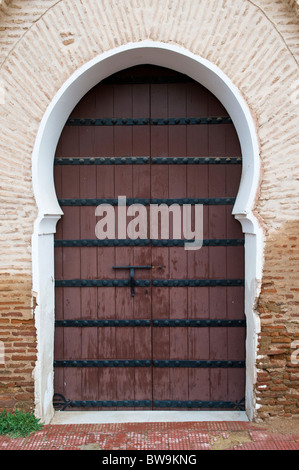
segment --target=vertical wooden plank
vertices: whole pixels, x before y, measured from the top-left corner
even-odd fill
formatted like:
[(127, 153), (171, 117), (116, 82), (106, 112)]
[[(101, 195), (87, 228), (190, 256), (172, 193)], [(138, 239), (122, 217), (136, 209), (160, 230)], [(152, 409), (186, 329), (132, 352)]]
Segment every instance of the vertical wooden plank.
[[(97, 368), (83, 368), (81, 372), (82, 384), (82, 399), (90, 400), (98, 398), (98, 373)], [(83, 157), (96, 157), (95, 140), (95, 127), (79, 127), (79, 141), (78, 156)], [(80, 169), (80, 191), (79, 193), (81, 198), (92, 198), (96, 197), (96, 173), (92, 167), (81, 166)], [(96, 248), (81, 248), (80, 252), (81, 256), (81, 279), (97, 279)], [(97, 328), (83, 328), (81, 334), (81, 339), (82, 343), (81, 354), (84, 359), (97, 359), (98, 344), (97, 343)], [(85, 288), (81, 290), (81, 306), (82, 318), (88, 318), (93, 319), (97, 317), (96, 309), (97, 303), (97, 288)], [(80, 207), (80, 220), (81, 238), (86, 239), (90, 239), (94, 238), (95, 221), (94, 207)], [(96, 104), (95, 89), (92, 89), (79, 104), (78, 111), (83, 118), (89, 117), (92, 118), (96, 117)]]
[[(153, 327), (152, 334), (152, 348), (153, 346), (152, 356), (153, 360), (165, 360), (169, 359), (170, 351), (169, 327)], [(168, 319), (170, 312), (169, 313), (170, 306), (169, 287), (152, 287), (152, 315), (153, 321), (156, 319)], [(164, 400), (169, 399), (170, 388), (169, 387), (169, 369), (161, 369), (153, 367), (153, 400)], [(155, 274), (155, 278), (168, 278), (168, 264), (163, 270), (163, 272), (158, 271)], [(156, 248), (155, 251), (157, 256), (157, 250), (160, 250), (159, 264), (162, 260), (162, 256), (167, 254), (166, 250), (162, 251), (163, 249)], [(158, 258), (152, 258), (155, 260)]]
[[(167, 165), (163, 166), (151, 166), (151, 198), (168, 198), (168, 173), (169, 169)], [(152, 319), (169, 318), (169, 288), (152, 287)], [(169, 349), (170, 345), (169, 340), (169, 328), (153, 328), (153, 360), (161, 360), (169, 358)], [(164, 400), (169, 399), (169, 369), (165, 369), (153, 368), (153, 400)], [(151, 140), (152, 156), (168, 156), (168, 135), (166, 126), (151, 127)], [(169, 274), (169, 257), (168, 250), (163, 248), (152, 247), (152, 261), (154, 265), (160, 265), (164, 267), (160, 270), (155, 270), (154, 275), (155, 279), (168, 278)], [(152, 117), (166, 117), (167, 113), (167, 106), (163, 107), (167, 101), (167, 96), (161, 93), (163, 86), (155, 85), (152, 88)], [(158, 237), (161, 238), (161, 228)], [(159, 110), (159, 104), (162, 105)]]
[[(63, 247), (56, 247), (54, 250), (54, 261), (55, 265), (54, 269), (55, 275), (55, 280), (59, 280), (63, 279)], [(54, 345), (54, 349), (55, 359), (63, 359), (63, 352), (64, 346), (63, 342), (64, 336), (63, 328), (55, 328)], [(64, 303), (63, 297), (64, 289), (61, 287), (55, 287), (55, 320), (62, 320), (64, 315), (63, 307)], [(62, 171), (60, 166), (54, 166), (54, 178), (57, 197), (60, 198), (62, 189), (61, 187)], [(54, 372), (54, 390), (63, 392), (63, 369), (56, 369)], [(54, 236), (55, 239), (63, 239), (63, 222), (62, 219), (57, 223), (56, 232)]]
[[(132, 198), (150, 198), (150, 164), (146, 165), (132, 165)], [(133, 127), (132, 156), (150, 156), (150, 126), (139, 126)], [(149, 85), (138, 85), (133, 90), (133, 117), (149, 117)], [(145, 290), (144, 288), (136, 288), (134, 302), (134, 319), (137, 315), (141, 318), (151, 318), (151, 309), (150, 305), (151, 299), (151, 289), (150, 287)], [(134, 265), (151, 265), (151, 249), (148, 247), (137, 247), (133, 248)], [(149, 207), (141, 208), (142, 211), (146, 211), (146, 220), (142, 222), (142, 227), (139, 226), (140, 233), (145, 233), (145, 235), (141, 235), (140, 238), (148, 238), (150, 235), (150, 230)], [(151, 280), (151, 271), (135, 270), (135, 279), (147, 279)], [(138, 216), (140, 214), (135, 214), (135, 217), (128, 217), (128, 222)], [(132, 237), (128, 234), (129, 238)]]
[[(97, 328), (93, 327), (89, 327), (85, 328), (82, 328), (81, 337), (82, 344), (81, 353), (83, 359), (98, 359), (98, 335)], [(83, 368), (81, 373), (82, 375), (82, 384), (83, 396), (85, 400), (94, 400), (98, 399), (98, 368)], [(81, 279), (97, 279), (97, 265), (96, 248), (87, 248), (81, 247)], [(82, 318), (97, 319), (97, 288), (93, 287), (81, 288), (81, 300)]]
[[(186, 117), (186, 84), (182, 83), (183, 84), (168, 84), (168, 118), (177, 118)], [(168, 130), (169, 134), (169, 155), (175, 157), (182, 157), (186, 156), (186, 150), (187, 126), (183, 125), (177, 126), (169, 126)], [(181, 167), (181, 171), (185, 174), (185, 167)], [(171, 170), (176, 167), (170, 167), (170, 171)]]
[[(172, 84), (168, 86), (168, 113), (169, 117), (186, 117), (186, 84)], [(180, 198), (185, 198), (187, 194), (187, 165), (174, 166), (172, 164), (169, 168), (169, 198), (173, 199)], [(169, 255), (169, 273), (170, 279), (186, 279), (188, 275), (187, 252), (183, 247), (168, 247)], [(176, 359), (183, 360), (188, 358), (188, 328), (184, 327), (174, 327), (170, 329), (170, 359)], [(171, 368), (169, 372), (170, 386), (170, 398), (174, 400), (186, 400), (188, 397), (188, 369)], [(173, 157), (182, 157), (186, 156), (187, 150), (187, 126), (182, 125), (178, 126), (169, 126), (169, 155)], [(170, 288), (170, 318), (187, 318), (188, 300), (188, 287)], [(181, 220), (183, 216), (183, 211), (181, 206)], [(174, 238), (172, 232), (169, 238)]]
[[(168, 118), (168, 106), (167, 85), (159, 84), (151, 84), (151, 118)], [(159, 126), (151, 125), (151, 157), (165, 157), (169, 156), (168, 147), (168, 126)]]
[[(126, 118), (132, 116), (132, 89), (131, 85), (121, 85), (119, 86), (114, 86), (114, 117)], [(116, 379), (117, 395), (119, 400), (132, 399), (134, 396), (135, 383), (134, 376), (134, 369), (124, 368), (117, 368), (116, 373)], [(132, 166), (121, 166), (115, 166), (115, 197), (121, 196), (132, 197), (133, 174), (132, 170)], [(114, 127), (114, 156), (132, 156), (132, 128), (129, 126)], [(122, 328), (116, 330), (115, 336), (116, 340), (116, 354), (118, 358), (129, 358), (131, 350), (134, 356), (134, 336), (132, 328)], [(127, 318), (132, 318), (133, 314), (133, 298), (131, 297), (129, 288), (116, 288), (116, 318), (122, 319)], [(115, 250), (115, 265), (133, 265), (133, 250), (120, 247)], [(127, 279), (129, 274), (127, 270), (122, 271), (116, 270), (116, 278), (121, 279)]]
[[(79, 138), (78, 157), (96, 157), (95, 141), (95, 137), (96, 127), (92, 126), (79, 126)], [(97, 89), (93, 88), (85, 95), (83, 100), (80, 101), (77, 107), (78, 117), (85, 118), (97, 118), (96, 105), (96, 90)]]
[[(206, 198), (209, 194), (209, 165), (187, 165), (187, 198)], [(187, 156), (192, 157), (207, 157), (209, 153), (208, 125), (191, 125), (187, 127)], [(189, 400), (210, 400), (210, 369), (195, 369), (189, 368)], [(190, 360), (203, 360), (209, 358), (209, 348), (210, 340), (208, 328), (188, 328), (189, 354)], [(208, 116), (208, 91), (203, 87), (197, 84), (189, 84), (187, 90), (187, 116), (195, 117)], [(188, 288), (188, 317), (201, 319), (209, 318), (209, 289), (201, 287)], [(195, 251), (188, 251), (188, 278), (192, 279), (207, 279), (209, 274), (209, 251), (208, 247), (203, 247), (199, 250)], [(203, 211), (203, 239), (209, 238), (209, 210), (208, 206), (204, 206)]]
[[(97, 181), (96, 188), (96, 197), (105, 199), (106, 198), (114, 198), (114, 175), (115, 169), (114, 165), (101, 165), (96, 167), (96, 177)], [(97, 157), (114, 157), (114, 141), (113, 134), (115, 129), (111, 126), (97, 126), (95, 130), (95, 153)], [(96, 109), (97, 117), (104, 118), (109, 118), (113, 117), (114, 93), (112, 85), (102, 84), (96, 88)], [(101, 262), (105, 263), (107, 261), (102, 257)], [(95, 237), (95, 232), (92, 236)]]
[[(152, 360), (152, 327), (137, 327), (132, 330), (134, 330), (134, 350), (135, 354), (134, 358), (140, 360)], [(153, 386), (152, 377), (152, 367), (140, 368), (134, 368), (135, 392), (134, 398), (137, 400), (152, 400), (152, 390)], [(135, 295), (133, 303), (134, 315), (134, 319), (151, 319), (151, 287), (137, 287), (135, 290)], [(151, 265), (151, 247), (134, 247), (134, 265)], [(136, 270), (136, 278), (147, 279), (151, 279), (152, 274), (151, 270)]]
[[(132, 89), (132, 118), (150, 118), (150, 84), (136, 84)], [(132, 156), (150, 156), (150, 125), (139, 125), (132, 127)], [(135, 168), (139, 168), (139, 166), (133, 168), (133, 173)], [(143, 169), (145, 167), (142, 165)], [(149, 195), (149, 191), (147, 194)]]
[[(114, 185), (115, 167), (112, 165), (101, 165), (96, 167), (96, 198), (113, 198), (115, 189)], [(98, 126), (95, 130), (95, 152), (97, 157), (114, 157), (114, 128), (109, 126)], [(104, 119), (113, 117), (114, 95), (113, 85), (102, 84), (96, 88), (96, 116)], [(98, 368), (97, 374), (98, 380), (98, 399), (103, 400), (116, 400), (116, 378), (115, 369), (109, 368)], [(97, 319), (115, 319), (115, 288), (101, 287), (97, 289)], [(99, 279), (115, 279), (115, 273), (112, 268), (115, 263), (115, 249), (112, 247), (97, 247), (97, 266)], [(116, 359), (115, 340), (115, 330), (112, 326), (111, 327), (98, 328), (98, 359)]]
[[(115, 373), (116, 375), (116, 379), (117, 395), (119, 400), (132, 399), (131, 391), (134, 390), (134, 368), (117, 368)], [(130, 351), (134, 352), (134, 339), (133, 328), (124, 328), (116, 329), (115, 336), (116, 355), (118, 359), (126, 359), (130, 355)], [(130, 288), (124, 287), (116, 288), (115, 305), (116, 303), (116, 319), (130, 319), (133, 315), (133, 298), (131, 297)], [(116, 251), (115, 265), (133, 265), (133, 251), (123, 247), (118, 247)], [(116, 270), (116, 278), (121, 279), (127, 279), (129, 275), (128, 270)]]
[[(226, 206), (209, 206), (209, 238), (214, 239), (226, 238)], [(210, 360), (227, 360), (227, 328), (210, 328)], [(226, 279), (226, 247), (214, 247), (209, 249), (209, 274), (210, 278)], [(225, 197), (226, 193), (226, 179), (225, 166), (210, 166), (209, 173), (209, 197)], [(227, 400), (227, 386), (228, 374), (226, 369), (211, 369), (210, 373), (211, 383), (211, 400)], [(226, 318), (226, 287), (212, 287), (210, 290), (210, 318)], [(224, 126), (211, 125), (209, 128), (209, 156), (222, 156), (225, 149), (225, 130)], [(216, 98), (210, 95), (209, 100), (209, 116), (223, 116), (227, 115), (226, 111)], [(216, 388), (214, 384), (218, 384)]]
[[(86, 248), (82, 247), (80, 251), (81, 253), (81, 279), (96, 279), (98, 274), (97, 271), (97, 248)], [(94, 198), (96, 194), (96, 175), (93, 168), (89, 166), (80, 167), (80, 198)], [(80, 221), (81, 239), (91, 239), (94, 237), (94, 233), (96, 220), (94, 212), (94, 207), (80, 207)], [(83, 318), (89, 318), (93, 319), (97, 317), (96, 309), (97, 301), (97, 289), (93, 288), (83, 288), (81, 294), (81, 305)], [(88, 332), (84, 330), (82, 339), (85, 344), (85, 334)], [(92, 333), (96, 337), (96, 333), (94, 330)]]
[[(81, 288), (64, 288), (64, 319), (72, 319), (81, 318)], [(80, 248), (63, 248), (63, 275), (64, 279), (73, 279), (80, 278)], [(79, 189), (80, 173), (79, 168), (71, 167), (63, 167), (62, 180), (62, 194), (63, 198), (75, 198), (79, 196)], [(80, 239), (80, 222), (79, 224), (80, 210), (77, 206), (76, 207), (64, 208), (63, 229), (63, 239)], [(64, 328), (64, 359), (79, 359), (81, 355), (81, 333), (79, 329), (75, 328)], [(64, 373), (64, 392), (65, 396), (73, 399), (80, 397), (81, 393), (81, 371), (75, 368), (73, 369), (65, 368)], [(75, 145), (75, 142), (71, 142), (67, 141), (69, 149)], [(63, 147), (65, 147), (65, 141), (63, 141)], [(76, 155), (75, 151), (71, 156)]]
[[(63, 279), (63, 247), (56, 247), (54, 250), (54, 266), (55, 280), (59, 280)], [(63, 319), (63, 287), (55, 287), (55, 320)], [(55, 358), (59, 358), (63, 359), (63, 329), (56, 328), (55, 330), (54, 343), (54, 350)], [(61, 198), (62, 190), (62, 166), (54, 166), (54, 180), (57, 198)], [(54, 389), (63, 391), (63, 368), (55, 371), (55, 385)], [(54, 236), (54, 240), (63, 239), (63, 218), (57, 223), (56, 232)], [(57, 157), (61, 155), (61, 143), (59, 143), (57, 148), (56, 155)]]
[[(114, 95), (114, 89), (113, 85), (107, 84), (102, 84), (96, 87), (96, 117), (104, 119), (113, 117)], [(101, 157), (114, 157), (114, 141), (113, 137), (114, 133), (114, 129), (113, 126), (96, 126), (95, 131), (95, 148), (96, 156)], [(98, 169), (102, 170), (103, 166)]]
[[(210, 400), (210, 369), (190, 368), (188, 376), (189, 382), (189, 400)], [(189, 360), (210, 360), (209, 349), (210, 341), (208, 328), (198, 328), (194, 327), (192, 328), (188, 328), (189, 332)]]
[[(59, 280), (63, 279), (63, 247), (56, 247), (54, 250), (54, 264), (55, 279)], [(55, 320), (63, 319), (63, 288), (59, 287), (55, 287)], [(61, 198), (62, 192), (62, 166), (54, 166), (54, 180), (57, 198)], [(55, 329), (55, 344), (54, 348), (55, 354), (59, 355), (63, 354), (63, 330)], [(56, 232), (54, 236), (54, 240), (63, 239), (63, 218), (61, 218), (57, 224), (56, 228)], [(56, 157), (61, 157), (61, 140), (60, 138), (56, 151)], [(61, 384), (59, 387), (62, 390)]]
[[(187, 112), (186, 110), (187, 117), (203, 117), (208, 115), (208, 98), (209, 92), (203, 87), (196, 83), (189, 83), (187, 89)], [(204, 157), (208, 156), (208, 125), (189, 125), (187, 128), (187, 156), (192, 157)], [(205, 172), (208, 168), (204, 168)]]
[(126, 196), (127, 199), (131, 197), (132, 197), (132, 166), (130, 165), (126, 166), (120, 165), (116, 165), (115, 168), (115, 198), (118, 198), (120, 196)]
[[(54, 173), (57, 196), (60, 198), (67, 197), (74, 197), (78, 192), (78, 172), (70, 172), (71, 185), (68, 184), (68, 175), (65, 167), (57, 167), (54, 167)], [(64, 128), (58, 144), (56, 155), (60, 157), (66, 156), (72, 157), (77, 155), (78, 141), (78, 128)], [(76, 373), (74, 378), (64, 369), (55, 369), (55, 391), (66, 396), (71, 391), (74, 383), (75, 390), (78, 390), (79, 386)], [(73, 312), (73, 304), (69, 305), (72, 297), (67, 294), (63, 288), (55, 288), (56, 306), (55, 315), (57, 320), (65, 318), (65, 307), (70, 306), (71, 315), (74, 314), (80, 316), (80, 311)], [(69, 351), (70, 333), (65, 331), (66, 329), (55, 328), (55, 359), (64, 359)], [(67, 256), (65, 256), (67, 252), (66, 249), (60, 248), (55, 250), (55, 273), (56, 279), (63, 279), (63, 275), (69, 274), (64, 269)], [(71, 220), (64, 216), (57, 227), (56, 238), (73, 237), (70, 232)], [(68, 231), (64, 226), (65, 218), (68, 226)], [(81, 297), (78, 291), (74, 296)]]
[[(151, 320), (151, 286), (146, 287), (135, 287), (135, 295), (133, 305), (133, 317), (136, 319), (147, 319)], [(139, 266), (150, 265), (152, 264), (151, 253), (151, 247), (134, 247), (134, 257), (133, 259), (134, 265)], [(135, 269), (135, 279), (145, 279), (151, 281), (153, 273), (151, 269)]]
[[(151, 198), (168, 198), (168, 177), (169, 167), (166, 165), (151, 165)], [(167, 85), (151, 84), (151, 118), (166, 118), (168, 113), (168, 106)], [(167, 126), (151, 126), (151, 157), (165, 157), (169, 156), (168, 140), (168, 130)], [(169, 288), (152, 287), (152, 319), (169, 318)], [(152, 334), (153, 336), (153, 360), (166, 359), (169, 357), (169, 328), (153, 328)], [(169, 398), (169, 369), (165, 369), (153, 368), (153, 400), (164, 400)], [(152, 247), (152, 261), (154, 265), (163, 265), (162, 270), (155, 270), (152, 276), (156, 279), (167, 279), (169, 274), (168, 265), (169, 263), (168, 250), (163, 248)], [(159, 234), (158, 238), (161, 238)]]
[[(98, 329), (98, 355), (99, 359), (116, 359), (115, 331), (115, 327), (103, 327)], [(115, 319), (115, 288), (106, 287), (98, 288), (98, 305), (97, 307), (98, 319)]]
[[(133, 165), (132, 170), (132, 198), (150, 198), (150, 164), (146, 165)], [(134, 85), (132, 92), (132, 117), (137, 118), (150, 118), (150, 86), (146, 84), (144, 85)], [(142, 368), (134, 368), (135, 393), (133, 397), (137, 400), (152, 400), (152, 367)], [(151, 327), (136, 327), (134, 330), (134, 343), (135, 359), (140, 359), (151, 360), (152, 356), (152, 338)], [(134, 312), (133, 313), (135, 319), (151, 319), (151, 286), (145, 288), (135, 287), (135, 295), (133, 305)], [(132, 140), (132, 156), (150, 156), (150, 125), (133, 127)], [(151, 265), (151, 247), (134, 247), (133, 251), (134, 265)], [(152, 276), (151, 270), (135, 270), (135, 278), (151, 280)], [(146, 223), (146, 237), (149, 237), (149, 223)], [(147, 214), (149, 217), (149, 208), (146, 208)]]
[[(209, 156), (219, 157), (222, 156), (225, 151), (226, 139), (226, 125), (208, 125), (209, 139)], [(225, 109), (215, 96), (210, 93), (208, 100), (208, 110), (209, 116), (218, 116), (222, 117), (228, 115)]]

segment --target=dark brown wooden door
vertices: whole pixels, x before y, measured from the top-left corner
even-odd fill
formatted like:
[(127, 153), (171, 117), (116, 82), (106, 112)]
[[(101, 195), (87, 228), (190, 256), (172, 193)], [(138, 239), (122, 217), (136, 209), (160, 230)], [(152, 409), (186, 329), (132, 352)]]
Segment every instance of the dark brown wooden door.
[[(239, 409), (244, 407), (245, 383), (244, 250), (244, 240), (240, 225), (232, 215), (233, 203), (238, 191), (241, 173), (241, 152), (235, 129), (226, 111), (217, 99), (203, 87), (185, 76), (166, 69), (150, 66), (142, 66), (126, 70), (107, 79), (91, 90), (75, 108), (62, 133), (55, 157), (55, 185), (64, 215), (58, 224), (55, 239), (56, 303), (55, 354), (55, 392), (70, 400), (68, 409)], [(147, 207), (148, 215), (150, 204), (203, 204), (203, 248), (191, 251), (184, 249), (184, 237), (174, 238), (172, 231), (167, 239), (151, 238), (149, 222), (145, 236), (136, 240), (122, 239), (117, 221), (115, 239), (98, 240), (95, 235), (95, 227), (100, 218), (95, 216), (95, 208), (102, 203), (110, 203), (118, 216), (117, 201), (118, 196), (126, 196), (128, 205), (139, 202)], [(156, 268), (135, 268), (133, 289), (130, 269), (115, 269), (120, 266), (152, 266)]]

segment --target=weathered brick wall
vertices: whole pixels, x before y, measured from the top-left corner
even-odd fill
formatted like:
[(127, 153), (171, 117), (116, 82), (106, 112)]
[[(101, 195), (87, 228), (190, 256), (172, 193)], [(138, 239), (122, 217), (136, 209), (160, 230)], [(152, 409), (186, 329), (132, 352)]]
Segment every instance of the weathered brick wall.
[[(258, 367), (257, 400), (260, 405), (260, 416), (275, 415), (290, 415), (299, 413), (299, 367), (292, 358), (297, 340), (299, 346), (299, 284), (298, 280), (299, 264), (299, 221), (287, 222), (268, 238), (265, 253), (265, 264), (262, 289), (258, 305), (262, 326), (260, 341)], [(297, 361), (299, 357), (294, 357)]]
[(257, 404), (260, 416), (280, 414), (298, 413), (299, 366), (291, 363), (292, 345), (298, 339), (299, 285), (298, 263), (299, 255), (298, 231), (299, 227), (298, 124), (298, 63), (299, 35), (297, 11), (299, 0), (164, 0), (100, 0), (96, 2), (92, 0), (2, 0), (0, 4), (1, 90), (0, 130), (1, 134), (0, 173), (0, 211), (1, 217), (0, 244), (0, 339), (5, 345), (5, 365), (0, 364), (0, 408), (34, 407), (34, 367), (36, 355), (36, 339), (32, 282), (31, 238), (37, 211), (32, 188), (31, 155), (40, 121), (55, 94), (74, 71), (98, 54), (120, 45), (146, 39), (179, 45), (209, 60), (223, 70), (242, 93), (255, 119), (260, 145), (260, 153), (263, 168), (259, 194), (255, 210), (265, 232), (265, 251), (263, 283), (260, 297), (257, 301), (257, 309), (262, 322), (258, 356)]
[(33, 404), (34, 390), (32, 374), (36, 359), (36, 334), (33, 316), (32, 295), (32, 281), (30, 277), (20, 273), (14, 275), (6, 273), (0, 275), (0, 291), (1, 295), (0, 306), (1, 317), (0, 318), (0, 339), (4, 344), (5, 363), (0, 365), (0, 408), (14, 409), (17, 405), (19, 409), (30, 410)]

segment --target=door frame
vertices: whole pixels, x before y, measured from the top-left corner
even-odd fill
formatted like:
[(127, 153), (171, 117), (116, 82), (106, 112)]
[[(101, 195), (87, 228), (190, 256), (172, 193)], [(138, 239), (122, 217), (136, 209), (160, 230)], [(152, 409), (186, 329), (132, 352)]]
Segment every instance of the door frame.
[[(34, 372), (35, 384), (35, 414), (47, 424), (54, 416), (52, 401), (53, 395), (54, 323), (55, 319), (54, 274), (54, 236), (57, 222), (63, 214), (57, 200), (53, 175), (53, 166), (56, 147), (67, 119), (76, 105), (89, 90), (105, 78), (123, 69), (137, 65), (148, 64), (166, 67), (188, 75), (212, 92), (227, 110), (233, 122), (240, 141), (242, 153), (242, 175), (239, 190), (233, 210), (233, 215), (240, 221), (245, 238), (245, 303), (244, 307), (247, 324), (246, 353), (246, 390), (245, 403), (248, 419), (253, 420), (256, 410), (255, 388), (256, 380), (256, 361), (258, 338), (260, 323), (255, 307), (260, 290), (262, 274), (263, 254), (263, 233), (258, 221), (253, 212), (258, 191), (260, 178), (260, 164), (258, 140), (254, 122), (249, 109), (241, 94), (228, 77), (214, 64), (178, 46), (152, 41), (144, 41), (136, 43), (130, 43), (99, 55), (77, 70), (64, 84), (52, 100), (42, 119), (36, 138), (32, 158), (32, 176), (34, 193), (39, 214), (35, 220), (32, 244), (33, 293), (36, 299), (35, 318), (37, 334), (37, 359)], [(229, 421), (229, 412), (225, 412)]]

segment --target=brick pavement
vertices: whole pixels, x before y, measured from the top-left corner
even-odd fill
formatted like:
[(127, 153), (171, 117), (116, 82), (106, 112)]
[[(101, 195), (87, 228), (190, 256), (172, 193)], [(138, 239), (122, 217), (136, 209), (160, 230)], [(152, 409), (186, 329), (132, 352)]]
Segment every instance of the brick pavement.
[(0, 450), (88, 450), (157, 451), (235, 450), (299, 450), (299, 434), (281, 434), (269, 431), (265, 428), (246, 422), (209, 422), (165, 423), (94, 424), (62, 425), (46, 425), (39, 431), (26, 438), (19, 438), (13, 439), (6, 436), (0, 436)]

